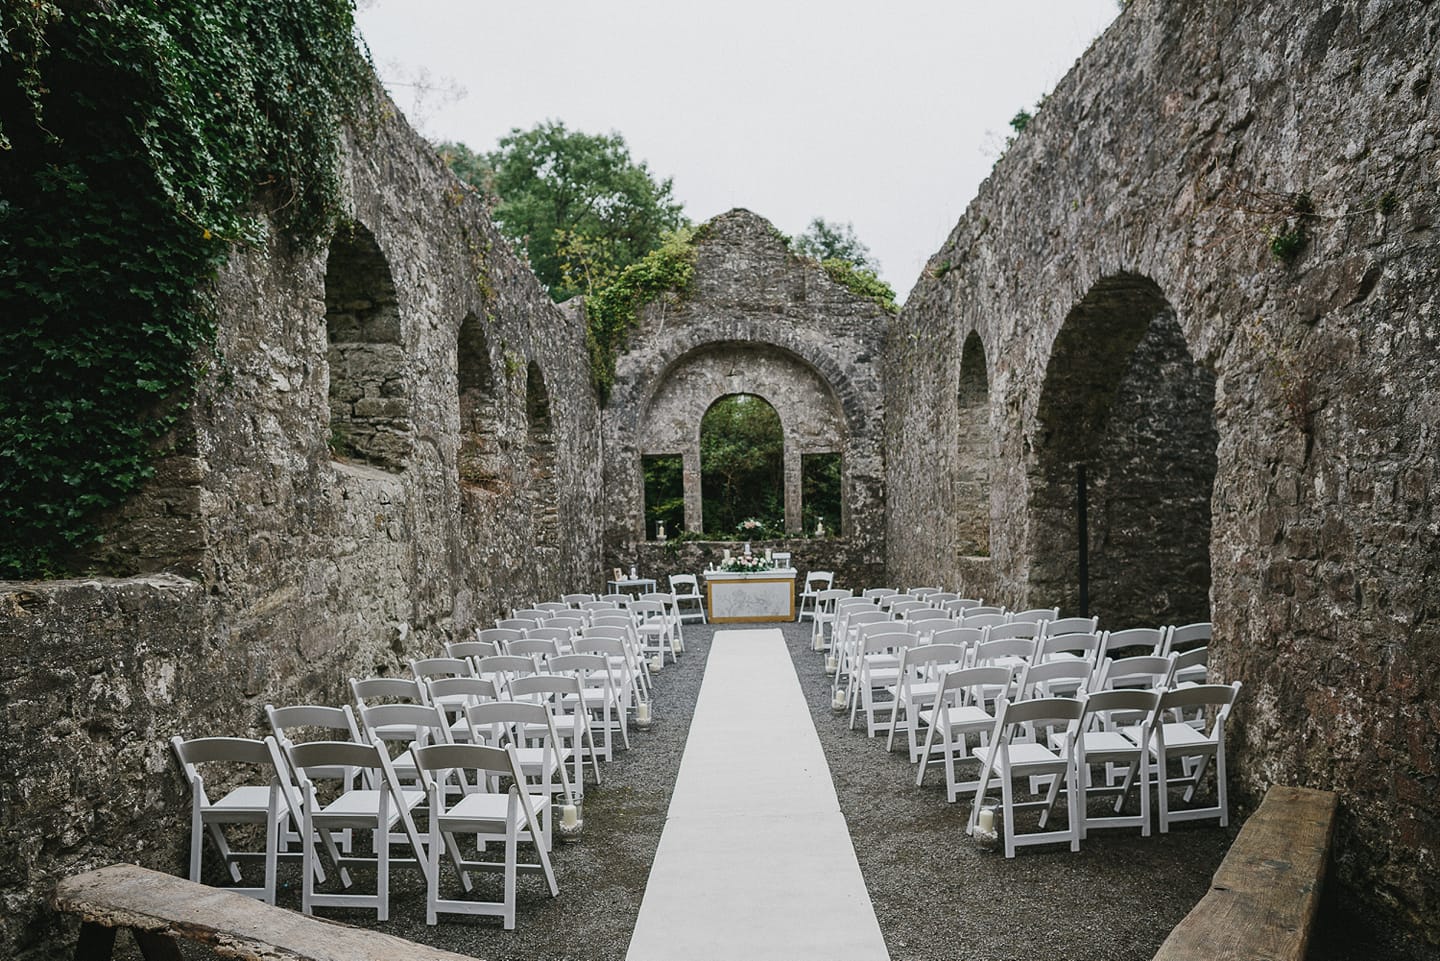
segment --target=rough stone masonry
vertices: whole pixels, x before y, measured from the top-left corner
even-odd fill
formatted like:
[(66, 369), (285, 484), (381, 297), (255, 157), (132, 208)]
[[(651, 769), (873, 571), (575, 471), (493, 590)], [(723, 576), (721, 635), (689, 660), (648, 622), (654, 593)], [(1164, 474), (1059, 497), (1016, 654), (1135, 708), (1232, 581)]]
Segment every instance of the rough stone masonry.
[(1110, 629), (1214, 617), (1213, 673), (1246, 685), (1231, 734), (1231, 771), (1241, 808), (1278, 782), (1341, 792), (1336, 881), (1367, 910), (1440, 941), (1440, 635), (1437, 605), (1440, 209), (1440, 14), (1434, 1), (1268, 4), (1257, 0), (1132, 0), (1002, 158), (893, 321), (788, 256), (760, 219), (740, 211), (720, 219), (700, 247), (692, 299), (651, 304), (619, 365), (613, 407), (602, 409), (590, 384), (580, 315), (557, 309), (430, 148), (396, 118), (350, 144), (344, 174), (354, 221), (317, 254), (271, 245), (237, 253), (215, 286), (225, 373), (199, 390), (188, 429), (150, 487), (114, 519), (93, 579), (0, 585), (0, 681), (10, 745), (0, 775), (0, 954), (43, 957), (56, 951), (61, 922), (44, 904), (57, 876), (121, 859), (178, 872), (189, 828), (166, 739), (173, 734), (258, 733), (265, 702), (340, 701), (346, 677), (385, 673), (520, 602), (599, 585), (609, 565), (703, 557), (645, 542), (636, 478), (644, 452), (692, 454), (690, 420), (721, 392), (768, 391), (793, 429), (794, 452), (842, 451), (847, 532), (815, 559), (894, 585), (941, 583), (1011, 604), (1078, 605), (1076, 482), (1084, 467), (1089, 507), (1090, 603)]

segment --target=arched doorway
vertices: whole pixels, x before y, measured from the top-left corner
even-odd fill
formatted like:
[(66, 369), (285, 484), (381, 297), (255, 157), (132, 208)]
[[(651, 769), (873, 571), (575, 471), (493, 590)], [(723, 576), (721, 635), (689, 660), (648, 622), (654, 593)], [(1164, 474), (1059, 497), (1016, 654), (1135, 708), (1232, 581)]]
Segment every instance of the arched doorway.
[[(1174, 310), (1152, 280), (1123, 273), (1100, 280), (1069, 313), (1052, 347), (1039, 404), (1031, 465), (1031, 600), (1078, 614), (1084, 605), (1112, 629), (1209, 619), (1211, 497), (1217, 463), (1213, 375), (1191, 357)], [(1079, 521), (1082, 474), (1089, 536), (1082, 556)]]
[(990, 420), (988, 378), (985, 350), (978, 333), (972, 331), (963, 343), (957, 393), (955, 491), (955, 545), (958, 556), (988, 556), (990, 552)]
[[(785, 438), (780, 418), (772, 405), (758, 395), (743, 393), (720, 397), (706, 411), (700, 422), (700, 447), (702, 510), (706, 531), (721, 536), (758, 538), (783, 535), (785, 523)], [(763, 526), (757, 529), (741, 527), (756, 521)]]

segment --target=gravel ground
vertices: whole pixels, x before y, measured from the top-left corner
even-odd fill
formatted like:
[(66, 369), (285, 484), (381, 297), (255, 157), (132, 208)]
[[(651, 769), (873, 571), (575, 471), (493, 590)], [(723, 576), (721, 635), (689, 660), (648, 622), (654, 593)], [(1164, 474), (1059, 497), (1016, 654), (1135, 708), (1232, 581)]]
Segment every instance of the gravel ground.
[[(942, 774), (929, 775), (923, 788), (913, 786), (914, 770), (900, 749), (887, 756), (883, 738), (869, 739), (830, 710), (830, 688), (821, 656), (808, 650), (809, 625), (781, 625), (811, 710), (887, 946), (894, 961), (1031, 958), (1136, 961), (1152, 958), (1167, 933), (1199, 901), (1238, 828), (1200, 822), (1142, 839), (1134, 829), (1093, 832), (1078, 854), (1059, 844), (1022, 849), (1013, 860), (979, 850), (963, 833), (967, 803), (946, 803)], [(426, 926), (423, 883), (416, 871), (392, 869), (391, 921), (377, 925), (373, 912), (321, 909), (321, 915), (491, 961), (598, 961), (624, 958), (664, 822), (710, 647), (713, 628), (688, 625), (685, 655), (655, 678), (655, 725), (647, 732), (631, 731), (632, 749), (602, 768), (603, 786), (587, 782), (583, 841), (557, 845), (552, 856), (561, 895), (551, 900), (538, 877), (521, 877), (516, 931), (504, 932), (498, 919), (442, 915), (438, 927)], [(1311, 952), (1312, 961), (1434, 958), (1393, 932), (1374, 933), (1333, 905), (1327, 910)], [(298, 908), (298, 870), (282, 868), (282, 905)], [(480, 884), (498, 886), (498, 876), (481, 877)]]

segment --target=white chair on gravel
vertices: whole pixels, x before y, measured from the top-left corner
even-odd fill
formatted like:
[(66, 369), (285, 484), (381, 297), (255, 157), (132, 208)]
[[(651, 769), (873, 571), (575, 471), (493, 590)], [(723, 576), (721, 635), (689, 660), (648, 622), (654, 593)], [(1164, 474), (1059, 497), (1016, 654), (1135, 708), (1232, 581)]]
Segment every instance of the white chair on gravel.
[(599, 756), (607, 762), (613, 760), (615, 751), (615, 735), (619, 734), (624, 745), (628, 750), (628, 703), (624, 686), (626, 682), (623, 672), (614, 668), (610, 658), (600, 653), (577, 653), (553, 658), (548, 666), (551, 673), (574, 676), (579, 679), (583, 693), (581, 701), (593, 736), (599, 734)]
[[(1161, 693), (1151, 724), (1149, 748), (1154, 765), (1161, 833), (1168, 833), (1172, 822), (1216, 818), (1221, 826), (1228, 825), (1227, 771), (1224, 738), (1225, 724), (1242, 685), (1237, 681), (1230, 685), (1201, 685), (1171, 690)], [(1172, 810), (1169, 792), (1172, 787), (1184, 787), (1183, 802), (1192, 803), (1207, 769), (1213, 766), (1216, 804), (1194, 808)], [(1198, 730), (1188, 722), (1165, 720), (1171, 712), (1182, 712), (1187, 709), (1200, 710), (1203, 726)], [(1138, 743), (1143, 733), (1133, 727), (1124, 733)], [(1177, 761), (1182, 775), (1172, 776), (1169, 764)]]
[(944, 765), (947, 799), (952, 804), (961, 793), (973, 793), (979, 782), (957, 780), (957, 764), (975, 761), (979, 757), (967, 748), (968, 735), (988, 736), (995, 727), (999, 705), (1004, 703), (1003, 693), (995, 700), (995, 692), (1007, 692), (1014, 682), (1014, 670), (1007, 666), (990, 666), (945, 672), (929, 706), (916, 713), (916, 724), (925, 728), (925, 739), (914, 759), (917, 764), (916, 786), (922, 786), (927, 768), (934, 763)]
[(705, 599), (699, 588), (697, 576), (692, 574), (676, 574), (669, 577), (670, 586), (680, 622), (697, 621), (703, 624), (708, 623), (705, 608)]
[[(427, 865), (427, 924), (436, 925), (440, 913), (491, 915), (501, 917), (505, 930), (514, 930), (519, 871), (542, 871), (551, 896), (558, 896), (558, 886), (542, 837), (543, 833), (537, 806), (549, 803), (544, 793), (531, 794), (513, 747), (464, 744), (423, 747), (415, 750), (415, 763), (421, 772), (431, 801)], [(440, 891), (442, 849), (448, 852), (466, 893), (474, 889), (468, 873), (475, 870), (502, 871), (502, 898), (498, 901), (441, 898)], [(473, 835), (502, 840), (504, 856), (502, 861), (463, 857), (459, 850), (460, 835)], [(494, 789), (460, 794), (453, 805), (447, 805), (446, 779), (455, 776), (467, 780), (467, 771), (477, 782)], [(534, 863), (520, 862), (519, 843), (530, 841), (537, 855)]]
[(878, 722), (876, 718), (876, 693), (892, 689), (898, 684), (900, 664), (905, 651), (915, 643), (915, 635), (903, 630), (897, 630), (893, 624), (883, 624), (859, 636), (848, 698), (850, 706), (850, 728), (854, 729), (859, 713), (864, 712), (867, 736), (874, 737), (877, 732), (889, 729), (889, 722)]
[[(301, 837), (305, 838), (302, 895), (302, 911), (309, 916), (316, 906), (374, 907), (379, 921), (388, 921), (390, 850), (395, 836), (390, 833), (399, 825), (399, 837), (409, 846), (412, 857), (400, 860), (425, 869), (425, 851), (410, 813), (424, 801), (424, 792), (401, 788), (387, 754), (381, 745), (332, 742), (310, 742), (286, 747), (286, 753), (294, 770), (298, 772), (303, 811)], [(314, 872), (319, 862), (315, 838), (343, 871), (359, 864), (375, 867), (376, 894), (319, 893), (314, 890)], [(340, 854), (333, 833), (346, 830), (371, 830), (374, 840), (374, 857)], [(329, 803), (323, 802), (315, 782), (334, 779), (327, 775), (346, 770), (360, 770), (367, 775), (368, 788), (348, 789), (343, 782)]]
[[(981, 803), (992, 781), (1000, 782), (1005, 855), (1013, 859), (1017, 846), (1066, 842), (1072, 851), (1080, 850), (1080, 800), (1073, 754), (1083, 707), (1081, 700), (1066, 698), (1044, 698), (1021, 702), (1005, 702), (1000, 708), (994, 737), (989, 745), (975, 750), (983, 763), (969, 825), (970, 834), (976, 829)], [(1066, 793), (1067, 824), (1064, 830), (1047, 829), (1061, 789)], [(1018, 834), (1015, 813), (1027, 809), (1039, 810), (1038, 830)], [(1031, 793), (1042, 796), (1034, 800), (1023, 800), (1016, 794), (1016, 782), (1031, 784)]]
[(798, 600), (797, 621), (814, 620), (818, 595), (822, 591), (830, 590), (833, 586), (835, 576), (833, 572), (827, 571), (812, 571), (807, 574)]
[(510, 691), (517, 700), (544, 705), (550, 712), (560, 747), (570, 751), (574, 767), (572, 781), (577, 791), (584, 786), (584, 759), (590, 759), (597, 786), (602, 780), (599, 765), (599, 754), (595, 747), (589, 724), (588, 712), (583, 707), (584, 691), (579, 679), (575, 675), (539, 674), (513, 680)]
[(659, 656), (662, 667), (667, 654), (673, 662), (678, 659), (679, 646), (675, 638), (675, 626), (669, 615), (666, 605), (660, 599), (636, 600), (630, 606), (630, 612), (636, 617), (636, 629), (641, 639), (643, 655), (652, 657)]
[[(213, 737), (184, 740), (176, 736), (170, 742), (191, 790), (191, 824), (189, 880), (201, 883), (204, 839), (207, 834), (216, 846), (234, 883), (243, 879), (239, 863), (250, 860), (263, 861), (264, 878), (262, 886), (227, 889), (275, 904), (278, 860), (292, 817), (299, 817), (299, 800), (286, 764), (273, 737), (257, 740), (223, 737)], [(228, 825), (263, 825), (264, 851), (239, 850), (231, 846), (224, 829)], [(212, 801), (206, 791), (204, 768), (217, 770), (223, 764), (231, 778), (211, 774), (212, 783), (233, 784), (233, 772), (237, 767), (248, 770), (248, 782), (230, 788), (218, 801)], [(318, 864), (305, 863), (305, 869), (325, 874)]]
[(917, 714), (926, 707), (933, 704), (935, 695), (939, 691), (944, 672), (962, 670), (967, 653), (966, 644), (931, 644), (911, 646), (904, 651), (898, 669), (899, 679), (896, 685), (887, 689), (892, 698), (886, 748), (887, 752), (892, 751), (896, 730), (905, 730), (908, 741), (910, 762), (915, 763), (919, 754)]
[[(1161, 693), (1155, 690), (1119, 689), (1092, 693), (1085, 697), (1076, 749), (1076, 767), (1084, 798), (1115, 795), (1112, 814), (1092, 815), (1085, 800), (1080, 805), (1080, 834), (1082, 841), (1092, 828), (1140, 827), (1142, 836), (1150, 837), (1150, 779), (1149, 753), (1142, 745), (1150, 740), (1150, 725)], [(1139, 815), (1123, 815), (1124, 802), (1138, 786)], [(1142, 719), (1133, 739), (1122, 734), (1120, 729), (1137, 716)], [(1097, 775), (1094, 768), (1103, 765), (1103, 774)]]
[(816, 596), (816, 604), (813, 616), (812, 650), (823, 651), (830, 649), (831, 641), (826, 632), (828, 627), (832, 636), (837, 616), (836, 607), (839, 602), (853, 597), (852, 590), (833, 588), (819, 591)]

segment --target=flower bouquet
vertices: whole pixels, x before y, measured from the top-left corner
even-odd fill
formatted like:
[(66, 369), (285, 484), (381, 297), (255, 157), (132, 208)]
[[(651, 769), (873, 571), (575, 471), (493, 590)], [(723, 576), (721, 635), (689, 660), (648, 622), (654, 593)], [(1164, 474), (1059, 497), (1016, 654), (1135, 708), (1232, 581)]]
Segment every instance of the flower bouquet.
[(773, 562), (760, 555), (748, 554), (738, 554), (723, 561), (720, 566), (720, 570), (727, 572), (753, 573), (767, 571), (774, 568)]

